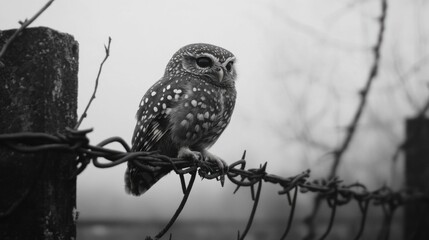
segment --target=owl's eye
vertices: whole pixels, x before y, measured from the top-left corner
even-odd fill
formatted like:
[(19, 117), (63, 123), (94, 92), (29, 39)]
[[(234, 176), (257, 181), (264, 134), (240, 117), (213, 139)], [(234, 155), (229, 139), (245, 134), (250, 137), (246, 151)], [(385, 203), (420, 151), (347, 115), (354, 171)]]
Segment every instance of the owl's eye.
[(203, 68), (207, 68), (212, 66), (213, 64), (212, 60), (208, 57), (200, 57), (196, 59), (196, 62), (199, 67)]
[(233, 62), (234, 61), (231, 61), (227, 63), (226, 68), (229, 72), (232, 70)]

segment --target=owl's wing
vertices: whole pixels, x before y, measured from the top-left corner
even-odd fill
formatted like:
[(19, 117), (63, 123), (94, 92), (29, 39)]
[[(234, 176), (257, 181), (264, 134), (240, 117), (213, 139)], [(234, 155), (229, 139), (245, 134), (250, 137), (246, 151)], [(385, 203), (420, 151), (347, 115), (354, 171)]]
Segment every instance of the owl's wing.
[[(136, 116), (137, 121), (132, 140), (132, 151), (150, 151), (159, 150), (161, 144), (168, 144), (168, 141), (164, 141), (169, 134), (170, 129), (169, 114), (173, 108), (181, 98), (184, 91), (178, 87), (173, 88), (170, 84), (166, 83), (165, 79), (161, 79), (148, 90), (142, 99)], [(142, 194), (146, 191), (161, 178), (169, 172), (172, 168), (159, 167), (147, 165), (147, 169), (142, 169), (138, 168), (134, 165), (133, 161), (129, 161), (125, 175), (126, 191), (137, 196)]]
[(157, 145), (163, 136), (169, 131), (168, 126), (168, 121), (165, 116), (160, 116), (159, 118), (155, 118), (143, 125), (145, 129), (145, 133), (137, 125), (134, 133), (133, 140), (132, 151), (152, 151), (157, 149)]
[(163, 78), (153, 85), (146, 93), (141, 100), (139, 109), (136, 115), (137, 121), (132, 140), (132, 151), (150, 151), (157, 150), (161, 139), (170, 131), (170, 121), (169, 114), (182, 98), (186, 90), (176, 85), (173, 86), (172, 82), (175, 82), (175, 79), (165, 79)]

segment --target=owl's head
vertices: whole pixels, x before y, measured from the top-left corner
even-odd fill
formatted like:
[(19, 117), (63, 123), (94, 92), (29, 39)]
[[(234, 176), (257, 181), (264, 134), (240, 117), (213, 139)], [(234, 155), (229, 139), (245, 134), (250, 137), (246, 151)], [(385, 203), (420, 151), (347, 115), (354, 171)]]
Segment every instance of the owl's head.
[(175, 75), (190, 74), (201, 78), (215, 85), (222, 86), (229, 86), (233, 85), (236, 78), (236, 72), (234, 64), (235, 60), (235, 56), (227, 50), (214, 45), (202, 43), (198, 43), (196, 44), (191, 44), (183, 47), (175, 53), (166, 68), (166, 73)]

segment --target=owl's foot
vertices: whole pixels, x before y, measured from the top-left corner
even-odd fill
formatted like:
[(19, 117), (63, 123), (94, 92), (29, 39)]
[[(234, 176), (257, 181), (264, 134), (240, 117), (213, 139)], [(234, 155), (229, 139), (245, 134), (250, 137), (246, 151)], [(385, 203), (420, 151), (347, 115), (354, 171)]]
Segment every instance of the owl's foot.
[(176, 157), (180, 158), (191, 159), (196, 161), (199, 160), (203, 159), (203, 154), (197, 151), (193, 151), (191, 150), (187, 147), (182, 147), (179, 149), (178, 156)]
[(218, 168), (221, 172), (220, 176), (220, 180), (222, 187), (224, 184), (225, 176), (225, 172), (229, 171), (228, 170), (228, 164), (221, 158), (211, 153), (206, 150), (203, 150), (201, 153), (204, 158), (204, 160), (210, 162), (214, 162), (217, 166)]
[(228, 170), (228, 164), (221, 158), (211, 153), (206, 150), (203, 150), (201, 153), (204, 158), (205, 161), (214, 162), (222, 172), (223, 174), (225, 170)]
[(221, 184), (223, 187), (225, 176), (224, 178), (225, 172), (229, 171), (228, 170), (228, 165), (224, 160), (217, 156), (211, 153), (206, 150), (200, 151), (202, 152), (194, 151), (191, 150), (187, 147), (182, 147), (181, 149), (180, 147), (178, 154), (178, 158), (183, 158), (192, 159), (197, 161), (199, 160), (203, 160), (208, 162), (212, 162), (216, 164), (218, 168), (221, 172), (220, 177)]

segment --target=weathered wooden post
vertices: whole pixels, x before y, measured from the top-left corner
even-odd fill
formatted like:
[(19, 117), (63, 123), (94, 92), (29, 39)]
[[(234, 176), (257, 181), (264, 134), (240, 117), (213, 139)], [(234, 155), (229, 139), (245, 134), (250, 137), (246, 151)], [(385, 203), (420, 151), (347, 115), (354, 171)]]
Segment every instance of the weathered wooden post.
[[(78, 44), (72, 36), (47, 28), (34, 28), (26, 29), (12, 43), (1, 60), (4, 65), (0, 70), (0, 133), (12, 133), (26, 131), (51, 133), (64, 132), (65, 127), (73, 127), (77, 119), (77, 84), (78, 62)], [(0, 239), (64, 239), (68, 240), (75, 239), (76, 233), (75, 217), (76, 197), (76, 178), (71, 177), (75, 167), (73, 154), (54, 151), (27, 154), (19, 153), (4, 147), (0, 147)], [(0, 48), (11, 35), (15, 30), (0, 31)]]
[[(406, 161), (405, 165), (406, 171), (406, 183), (408, 188), (429, 192), (429, 119), (424, 117), (416, 117), (418, 118), (408, 119), (406, 123), (407, 142), (406, 147)], [(405, 239), (424, 240), (429, 239), (429, 207), (428, 203), (414, 202), (405, 206), (405, 217), (404, 221), (405, 229)]]

